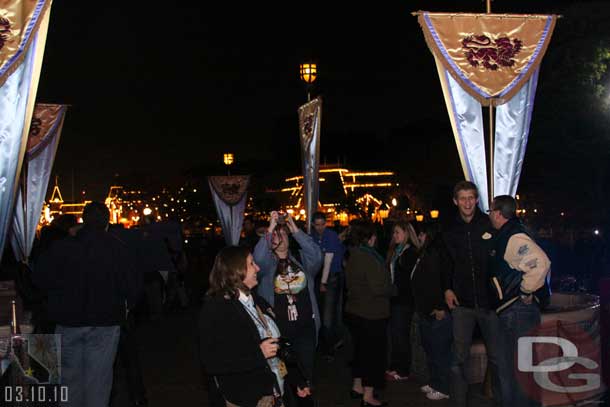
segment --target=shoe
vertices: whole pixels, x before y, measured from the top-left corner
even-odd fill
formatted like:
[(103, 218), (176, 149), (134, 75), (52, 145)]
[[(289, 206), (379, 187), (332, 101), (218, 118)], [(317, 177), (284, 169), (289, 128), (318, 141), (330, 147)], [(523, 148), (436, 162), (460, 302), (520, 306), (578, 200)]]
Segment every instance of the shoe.
[(427, 385), (420, 387), (420, 390), (424, 393), (429, 393), (434, 391), (434, 389), (428, 385)]
[(405, 381), (409, 379), (409, 376), (402, 376), (398, 373), (394, 371), (386, 371), (385, 375), (386, 381)]
[(363, 393), (360, 393), (352, 389), (350, 391), (350, 398), (353, 399), (362, 399), (363, 395)]
[(448, 395), (435, 390), (433, 390), (433, 391), (426, 394), (426, 397), (431, 400), (436, 400), (449, 399), (449, 397)]
[(363, 400), (362, 399), (361, 406), (364, 407), (378, 407), (387, 406), (389, 405), (387, 401), (381, 402), (382, 403), (378, 405), (372, 404), (371, 404)]

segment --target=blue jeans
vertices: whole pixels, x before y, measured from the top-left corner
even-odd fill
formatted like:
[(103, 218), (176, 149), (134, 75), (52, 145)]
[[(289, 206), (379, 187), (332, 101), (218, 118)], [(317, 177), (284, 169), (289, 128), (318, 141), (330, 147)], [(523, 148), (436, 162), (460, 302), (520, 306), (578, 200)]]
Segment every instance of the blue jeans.
[(107, 407), (109, 402), (113, 378), (113, 365), (118, 345), (120, 333), (120, 326), (96, 327), (70, 327), (58, 325), (55, 332), (61, 335), (61, 378), (62, 384), (68, 386), (68, 407)]
[(517, 343), (519, 338), (528, 334), (540, 324), (541, 320), (539, 306), (534, 302), (531, 304), (526, 304), (518, 300), (499, 315), (502, 328), (502, 338), (503, 352), (505, 359), (504, 369), (500, 372), (500, 377), (508, 385), (510, 390), (504, 400), (504, 405), (511, 406), (536, 407), (542, 404), (538, 401), (532, 400), (523, 392), (519, 383), (516, 378), (515, 363), (515, 358), (517, 354)]
[(450, 380), (451, 352), (451, 346), (453, 339), (453, 334), (452, 319), (450, 314), (446, 314), (446, 317), (442, 320), (438, 320), (429, 316), (420, 315), (419, 322), (420, 333), (423, 347), (425, 351), (430, 377), (429, 386), (438, 391), (445, 394), (449, 394)]
[(480, 308), (457, 307), (452, 311), (453, 327), (453, 356), (451, 370), (451, 385), (450, 394), (454, 406), (458, 407), (467, 406), (468, 383), (466, 377), (464, 366), (469, 357), (475, 325), (479, 325), (485, 344), (488, 362), (488, 368), (491, 372), (492, 378), (494, 399), (497, 406), (502, 405), (503, 396), (508, 390), (505, 382), (499, 380), (499, 371), (503, 370), (504, 357), (501, 351), (501, 345), (500, 338), (501, 330), (499, 318), (494, 311)]
[(323, 297), (322, 320), (322, 330), (324, 350), (328, 355), (334, 353), (334, 347), (339, 341), (343, 339), (344, 333), (344, 328), (342, 319), (343, 307), (344, 276), (342, 272), (340, 273), (330, 273), (326, 285), (327, 290)]

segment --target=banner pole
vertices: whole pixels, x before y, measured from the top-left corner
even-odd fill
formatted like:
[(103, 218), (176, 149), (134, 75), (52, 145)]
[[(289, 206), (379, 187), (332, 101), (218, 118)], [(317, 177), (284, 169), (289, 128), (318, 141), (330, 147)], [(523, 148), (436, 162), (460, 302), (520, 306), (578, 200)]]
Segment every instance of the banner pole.
[(489, 186), (488, 190), (489, 194), (489, 206), (491, 209), (491, 204), (493, 200), (494, 196), (494, 150), (495, 146), (494, 133), (494, 109), (492, 101), (490, 101), (489, 110), (489, 160), (490, 158), (489, 167)]

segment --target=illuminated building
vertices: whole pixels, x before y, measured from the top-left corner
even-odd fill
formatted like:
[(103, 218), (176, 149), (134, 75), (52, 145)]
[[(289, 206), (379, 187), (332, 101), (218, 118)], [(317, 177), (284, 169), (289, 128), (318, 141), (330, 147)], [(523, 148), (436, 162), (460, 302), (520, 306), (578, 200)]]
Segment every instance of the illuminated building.
[(41, 225), (51, 223), (56, 216), (63, 215), (74, 215), (80, 224), (82, 221), (82, 215), (85, 205), (92, 201), (85, 201), (78, 203), (67, 203), (64, 201), (59, 188), (57, 178), (55, 184), (50, 200), (46, 203), (43, 204), (43, 213), (41, 219)]
[[(389, 206), (384, 201), (387, 195), (396, 189), (399, 185), (395, 180), (395, 173), (390, 171), (354, 171), (334, 165), (322, 165), (319, 172), (319, 181), (320, 195), (319, 209), (327, 214), (327, 218), (331, 223), (337, 220), (344, 225), (357, 215), (348, 209), (349, 202), (353, 202), (357, 205), (359, 210), (365, 213), (374, 220), (381, 221), (388, 216)], [(296, 219), (303, 219), (303, 176), (296, 176), (285, 179), (285, 185), (278, 191), (271, 190), (267, 192), (280, 193), (280, 199), (284, 205), (286, 210), (291, 210)]]

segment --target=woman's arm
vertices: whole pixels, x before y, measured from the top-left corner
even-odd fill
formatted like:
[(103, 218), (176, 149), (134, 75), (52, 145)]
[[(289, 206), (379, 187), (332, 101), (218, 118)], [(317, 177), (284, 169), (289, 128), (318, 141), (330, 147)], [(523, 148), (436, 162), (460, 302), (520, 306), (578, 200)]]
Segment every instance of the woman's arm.
[(318, 245), (311, 237), (298, 228), (292, 235), (300, 246), (301, 260), (306, 273), (311, 277), (315, 277), (320, 271), (322, 266), (323, 256), (321, 248)]
[(253, 258), (255, 262), (260, 268), (258, 277), (259, 279), (264, 276), (271, 272), (273, 268), (273, 259), (274, 255), (271, 248), (271, 234), (267, 231), (259, 240), (255, 247), (253, 253)]

